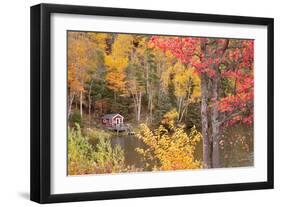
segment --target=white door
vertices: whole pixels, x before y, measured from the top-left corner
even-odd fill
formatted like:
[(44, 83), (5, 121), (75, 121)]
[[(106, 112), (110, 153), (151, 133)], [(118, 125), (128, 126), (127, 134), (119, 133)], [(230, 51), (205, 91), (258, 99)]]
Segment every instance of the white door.
[(118, 127), (120, 124), (120, 118), (116, 118), (116, 123)]

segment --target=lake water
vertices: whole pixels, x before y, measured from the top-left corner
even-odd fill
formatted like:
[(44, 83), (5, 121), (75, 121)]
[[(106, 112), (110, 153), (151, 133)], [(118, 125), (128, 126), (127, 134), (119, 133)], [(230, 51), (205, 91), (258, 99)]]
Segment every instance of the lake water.
[(111, 140), (112, 147), (117, 146), (115, 145), (120, 145), (122, 149), (124, 152), (125, 160), (125, 164), (128, 165), (133, 165), (138, 168), (142, 168), (144, 165), (143, 161), (142, 160), (142, 155), (141, 155), (134, 150), (137, 148), (145, 148), (145, 144), (135, 136), (133, 135), (120, 135), (117, 137), (112, 137)]

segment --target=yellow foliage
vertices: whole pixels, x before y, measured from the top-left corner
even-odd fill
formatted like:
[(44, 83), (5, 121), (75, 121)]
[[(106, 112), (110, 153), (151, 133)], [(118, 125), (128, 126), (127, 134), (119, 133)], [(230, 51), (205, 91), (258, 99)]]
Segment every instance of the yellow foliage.
[(106, 76), (106, 79), (109, 84), (108, 85), (109, 88), (117, 92), (122, 92), (125, 88), (125, 77), (126, 77), (124, 73), (119, 73), (115, 71), (110, 71), (112, 72), (108, 72)]
[(118, 34), (116, 37), (112, 47), (112, 55), (116, 57), (124, 57), (128, 55), (132, 48), (132, 44), (134, 36), (132, 35), (122, 34)]
[(163, 118), (161, 122), (163, 124), (169, 124), (174, 123), (175, 120), (178, 119), (179, 115), (176, 109), (177, 108), (173, 108), (172, 110), (164, 114)]
[(152, 160), (156, 158), (160, 162), (160, 166), (154, 166), (154, 170), (168, 170), (191, 169), (195, 169), (202, 168), (202, 163), (194, 158), (194, 153), (196, 144), (202, 139), (201, 133), (196, 130), (195, 126), (191, 129), (189, 135), (184, 131), (183, 127), (177, 127), (171, 122), (167, 130), (163, 125), (160, 125), (158, 129), (151, 131), (146, 124), (141, 124), (141, 128), (140, 132), (137, 136), (148, 146), (148, 149), (143, 149), (137, 148), (137, 152), (141, 154), (148, 160)]
[(112, 51), (111, 54), (107, 55), (104, 60), (106, 67), (107, 65), (107, 70), (106, 79), (109, 88), (117, 92), (121, 92), (125, 90), (125, 81), (126, 77), (124, 71), (128, 64), (128, 55), (130, 51), (132, 46), (132, 42), (133, 38), (132, 35), (119, 34), (116, 37), (112, 47)]
[(77, 77), (76, 73), (77, 75), (76, 69), (74, 64), (69, 64), (68, 69), (68, 87), (70, 88), (71, 92), (76, 92), (76, 93), (84, 90), (83, 86), (79, 80), (78, 81)]
[(98, 33), (76, 32), (68, 32), (68, 86), (71, 92), (75, 93), (79, 92), (84, 91), (84, 83), (91, 78), (91, 73), (95, 71), (97, 67), (97, 58), (92, 58), (97, 54), (97, 50), (104, 51), (107, 34)]
[(168, 69), (174, 74), (172, 81), (173, 85), (174, 85), (175, 91), (174, 93), (176, 97), (182, 97), (189, 96), (190, 99), (194, 99), (200, 97), (200, 79), (198, 75), (195, 72), (194, 68), (186, 68), (182, 63), (178, 62), (173, 66)]
[(105, 48), (106, 46), (106, 39), (108, 36), (108, 34), (106, 33), (94, 33), (88, 32), (90, 33), (87, 33), (89, 37), (89, 38), (91, 41), (93, 47), (100, 48)]
[(123, 70), (128, 64), (128, 58), (126, 57), (117, 57), (112, 55), (109, 55), (105, 56), (105, 64), (112, 70), (116, 70), (116, 72), (122, 72), (122, 68)]
[(167, 70), (163, 71), (161, 75), (161, 82), (163, 89), (165, 89), (166, 92), (170, 83), (170, 72), (168, 68)]

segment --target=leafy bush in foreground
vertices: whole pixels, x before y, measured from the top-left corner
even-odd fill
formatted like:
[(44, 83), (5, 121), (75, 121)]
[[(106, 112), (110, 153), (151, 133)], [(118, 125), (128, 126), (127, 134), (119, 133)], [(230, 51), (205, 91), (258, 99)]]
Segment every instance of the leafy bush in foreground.
[(201, 133), (197, 131), (195, 127), (192, 128), (189, 134), (184, 131), (183, 127), (177, 127), (171, 122), (168, 129), (160, 125), (159, 128), (153, 131), (150, 130), (147, 125), (141, 123), (141, 132), (137, 135), (148, 147), (147, 149), (143, 149), (137, 148), (137, 152), (143, 155), (148, 162), (154, 161), (154, 166), (151, 167), (155, 170), (168, 170), (189, 169), (193, 169), (202, 168), (202, 163), (194, 159), (194, 153), (196, 144), (202, 139)]
[(88, 138), (84, 136), (81, 132), (80, 126), (76, 123), (76, 128), (69, 128), (68, 131), (68, 174), (71, 175), (94, 174), (95, 173), (110, 173), (121, 172), (124, 167), (124, 153), (119, 145), (113, 148), (111, 146), (110, 140), (102, 138), (99, 139), (95, 147), (94, 147), (88, 142)]

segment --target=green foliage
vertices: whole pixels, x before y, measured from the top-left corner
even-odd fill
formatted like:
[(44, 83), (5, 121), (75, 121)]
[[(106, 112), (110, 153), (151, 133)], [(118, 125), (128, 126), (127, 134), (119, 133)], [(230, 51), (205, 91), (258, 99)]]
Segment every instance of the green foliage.
[(103, 130), (103, 129), (92, 127), (93, 128), (88, 128), (84, 130), (84, 133), (86, 137), (87, 137), (89, 142), (94, 145), (94, 144), (98, 144), (96, 143), (101, 139), (109, 139), (111, 135), (112, 134), (108, 131)]
[(75, 123), (76, 123), (81, 126), (82, 124), (82, 118), (80, 112), (78, 110), (74, 110), (71, 114), (69, 118), (70, 123), (71, 125), (75, 125)]
[(200, 109), (200, 105), (197, 103), (190, 103), (190, 104), (186, 112), (186, 117), (185, 115), (184, 123), (185, 123), (187, 128), (192, 128), (190, 127), (196, 126), (199, 131), (201, 131), (201, 122)]
[(158, 104), (157, 109), (156, 109), (154, 114), (156, 123), (160, 122), (165, 113), (167, 113), (167, 111), (170, 111), (173, 107), (172, 101), (170, 97), (166, 95), (159, 94), (158, 100)]
[(92, 146), (90, 145), (86, 137), (85, 137), (81, 134), (81, 130), (79, 124), (75, 124), (77, 129), (73, 128), (69, 128), (68, 131), (68, 174), (71, 175), (88, 174), (92, 172), (93, 168), (92, 169), (92, 164), (94, 160), (94, 157), (92, 152), (93, 150)]
[(105, 173), (122, 172), (122, 171), (125, 167), (124, 163), (125, 159), (124, 157), (124, 153), (119, 144), (116, 147), (112, 148), (111, 145), (110, 141), (103, 138), (101, 138), (95, 148), (95, 152), (94, 150), (93, 155), (95, 158), (95, 162), (94, 164), (96, 169), (96, 173)]
[(105, 139), (104, 137), (99, 137), (96, 146), (94, 147), (90, 144), (86, 136), (82, 135), (80, 126), (76, 123), (76, 128), (69, 128), (68, 131), (68, 175), (78, 175), (98, 173), (113, 173), (120, 172), (125, 169), (124, 162), (124, 153), (120, 146), (112, 147), (109, 139)]

